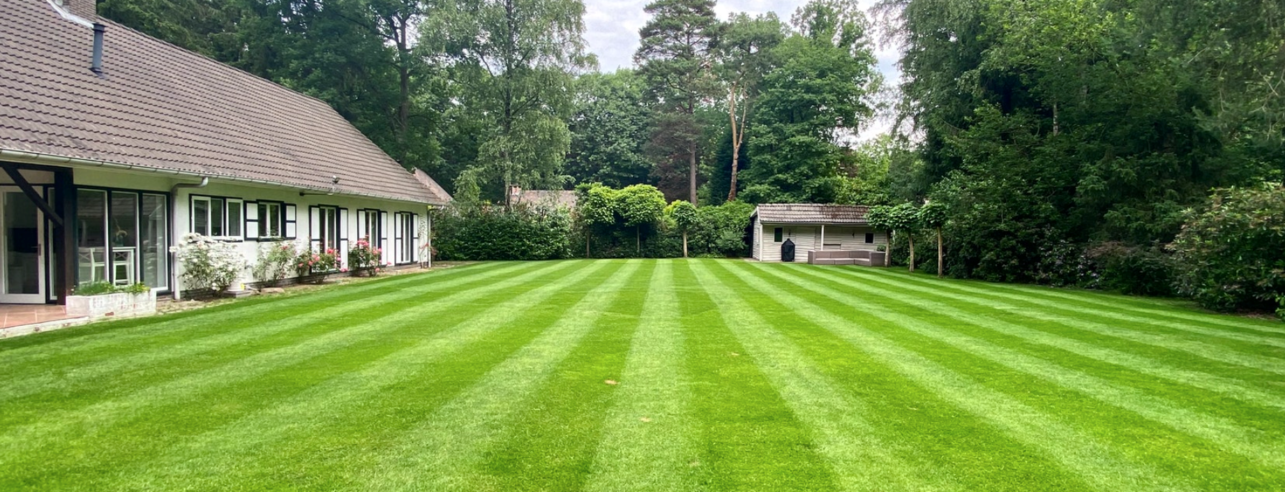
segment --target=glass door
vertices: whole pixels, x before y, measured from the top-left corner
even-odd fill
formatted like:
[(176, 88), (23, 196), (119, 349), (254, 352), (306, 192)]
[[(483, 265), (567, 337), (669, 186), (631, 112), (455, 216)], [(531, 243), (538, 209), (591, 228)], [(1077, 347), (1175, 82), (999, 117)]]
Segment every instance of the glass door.
[(0, 249), (0, 262), (3, 266), (0, 270), (0, 303), (45, 303), (44, 263), (42, 259), (43, 216), (35, 204), (21, 190), (6, 187), (0, 190), (0, 239), (3, 245)]

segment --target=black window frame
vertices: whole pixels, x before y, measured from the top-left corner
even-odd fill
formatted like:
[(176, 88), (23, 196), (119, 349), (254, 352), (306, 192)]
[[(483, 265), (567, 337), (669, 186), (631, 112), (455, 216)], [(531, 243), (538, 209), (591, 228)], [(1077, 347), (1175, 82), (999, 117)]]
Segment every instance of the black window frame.
[[(257, 235), (256, 240), (261, 241), (276, 241), (288, 239), (287, 235), (286, 204), (285, 202), (271, 200), (258, 200), (254, 202), (256, 209), (256, 221)], [(278, 235), (267, 234), (271, 223), (267, 218), (272, 214), (264, 213), (272, 207), (276, 207), (277, 223), (279, 227)]]
[(783, 242), (784, 236), (783, 238), (784, 231), (782, 227), (776, 227), (773, 232), (774, 242), (778, 243)]

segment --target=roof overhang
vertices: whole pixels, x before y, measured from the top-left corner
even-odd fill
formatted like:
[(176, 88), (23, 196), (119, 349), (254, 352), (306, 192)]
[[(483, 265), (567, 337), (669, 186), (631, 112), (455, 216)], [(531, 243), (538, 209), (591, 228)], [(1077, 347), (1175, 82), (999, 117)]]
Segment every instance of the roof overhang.
[(166, 175), (209, 179), (280, 188), (285, 188), (327, 194), (354, 196), (433, 205), (444, 205), (444, 203), (427, 200), (416, 200), (389, 195), (351, 191), (338, 190), (322, 186), (303, 186), (217, 173), (206, 173), (160, 168), (101, 160), (63, 156), (6, 149), (0, 148), (0, 160), (22, 163), (69, 167), (78, 167), (101, 168), (145, 172)]

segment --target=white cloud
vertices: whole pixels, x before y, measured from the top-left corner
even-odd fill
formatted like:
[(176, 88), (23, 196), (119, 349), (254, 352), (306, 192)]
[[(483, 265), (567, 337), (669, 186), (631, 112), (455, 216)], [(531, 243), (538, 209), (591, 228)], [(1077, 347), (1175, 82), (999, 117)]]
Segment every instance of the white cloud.
[[(584, 19), (586, 28), (585, 37), (589, 45), (589, 50), (597, 55), (600, 69), (605, 72), (633, 66), (633, 55), (639, 44), (638, 30), (649, 20), (644, 8), (649, 0), (585, 0), (586, 12)], [(805, 0), (723, 0), (716, 5), (715, 9), (720, 19), (726, 19), (729, 14), (734, 12), (765, 13), (771, 11), (786, 21)], [(875, 50), (878, 58), (878, 68), (888, 83), (894, 83), (900, 79), (900, 73), (896, 66), (900, 53), (894, 48), (881, 48)], [(875, 122), (857, 138), (864, 139), (888, 130), (888, 123)], [(876, 0), (860, 0), (861, 6), (868, 8)]]

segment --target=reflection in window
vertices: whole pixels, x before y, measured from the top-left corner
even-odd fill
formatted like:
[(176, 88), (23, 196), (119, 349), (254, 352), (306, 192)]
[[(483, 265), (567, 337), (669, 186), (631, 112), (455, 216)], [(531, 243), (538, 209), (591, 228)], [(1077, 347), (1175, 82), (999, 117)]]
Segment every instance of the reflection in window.
[(77, 224), (78, 266), (78, 283), (83, 284), (101, 281), (106, 281), (107, 271), (106, 246), (106, 192), (97, 190), (77, 190)]
[(162, 195), (144, 194), (142, 198), (142, 214), (140, 225), (142, 244), (142, 281), (151, 288), (163, 288), (168, 286), (167, 230), (168, 224), (166, 196)]

